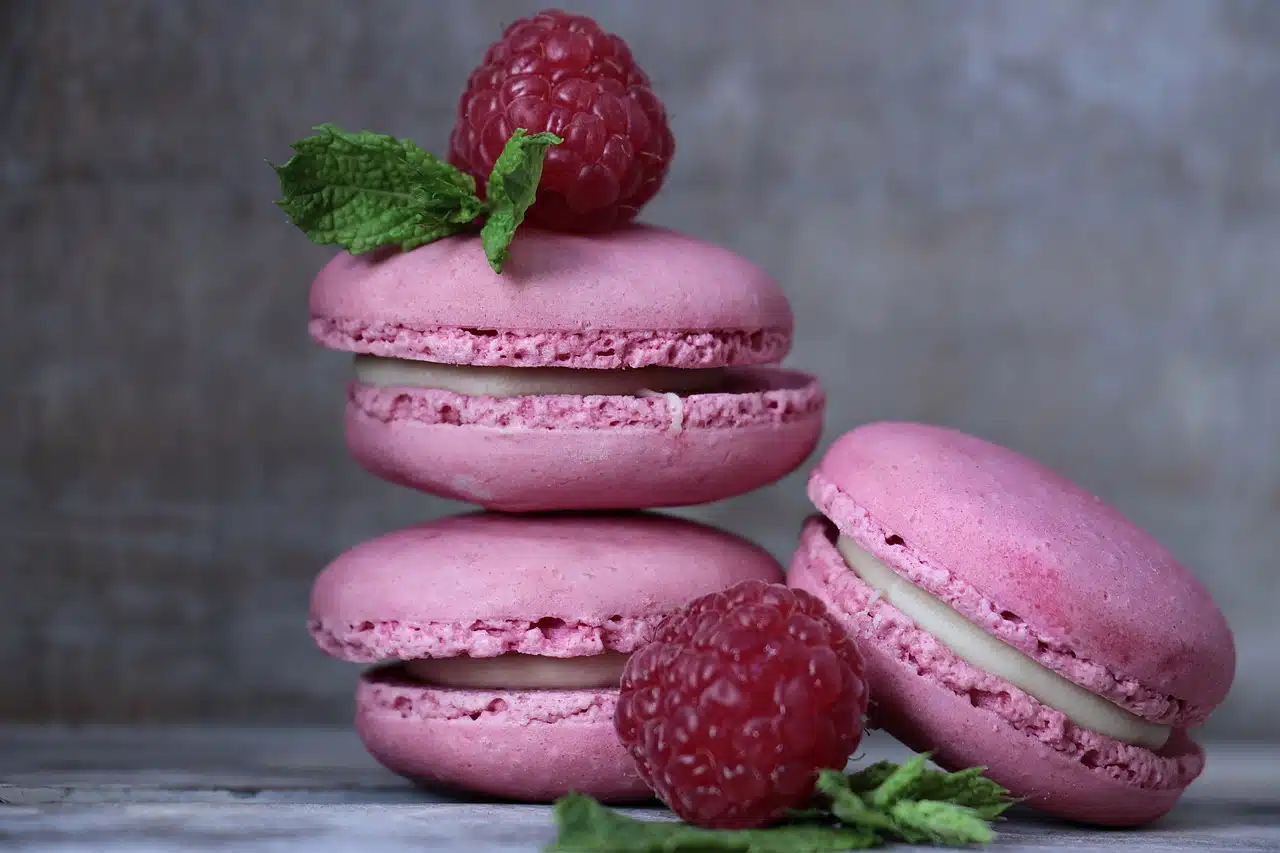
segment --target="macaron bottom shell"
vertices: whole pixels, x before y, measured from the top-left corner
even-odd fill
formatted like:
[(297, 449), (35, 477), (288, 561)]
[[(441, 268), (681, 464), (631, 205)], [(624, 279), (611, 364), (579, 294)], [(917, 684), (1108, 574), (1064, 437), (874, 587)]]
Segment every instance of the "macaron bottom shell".
[(428, 788), (513, 801), (543, 803), (576, 791), (610, 803), (640, 803), (652, 799), (652, 793), (638, 775), (633, 761), (618, 740), (613, 721), (617, 690), (456, 690), (437, 688), (405, 678), (399, 665), (371, 669), (362, 676), (357, 692), (356, 729), (370, 755), (390, 770)]
[[(1029, 730), (1014, 724), (1035, 717), (1038, 703), (1009, 683), (994, 702), (977, 701), (982, 696), (957, 690), (919, 662), (922, 647), (933, 666), (967, 666), (923, 631), (912, 630), (890, 641), (881, 636), (869, 611), (877, 596), (846, 564), (834, 544), (835, 526), (820, 517), (808, 520), (788, 575), (788, 583), (817, 595), (859, 640), (873, 697), (871, 722), (916, 751), (931, 751), (935, 762), (949, 771), (984, 765), (987, 774), (1032, 808), (1069, 820), (1104, 826), (1138, 826), (1165, 815), (1203, 768), (1203, 753), (1182, 730), (1175, 730), (1163, 749), (1153, 751), (1112, 741), (1109, 748), (1075, 751), (1066, 745), (1067, 733), (1053, 729)], [(1086, 737), (1092, 742), (1105, 740), (1095, 735)], [(882, 600), (874, 607), (889, 608)]]
[(736, 496), (770, 484), (795, 470), (813, 451), (821, 434), (825, 395), (815, 377), (780, 369), (754, 369), (737, 372), (737, 387), (711, 394), (634, 396), (471, 397), (441, 390), (352, 384), (346, 414), (347, 446), (363, 468), (389, 482), (496, 510), (514, 512), (545, 510), (615, 510), (697, 505)]

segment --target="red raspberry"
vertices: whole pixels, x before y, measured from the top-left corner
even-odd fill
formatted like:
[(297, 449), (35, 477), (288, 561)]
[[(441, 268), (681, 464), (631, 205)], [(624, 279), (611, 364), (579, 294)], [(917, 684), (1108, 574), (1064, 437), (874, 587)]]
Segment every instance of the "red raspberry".
[(450, 139), (449, 162), (472, 175), (482, 189), (498, 156), (514, 130), (522, 127), (530, 133), (550, 131), (565, 141), (548, 149), (535, 203), (526, 214), (528, 223), (553, 230), (584, 232), (607, 230), (630, 221), (660, 188), (675, 150), (665, 110), (622, 38), (602, 30), (592, 19), (551, 9), (511, 24), (486, 53), (483, 62), (471, 75), (459, 103), (457, 120)]
[(753, 828), (781, 819), (787, 809), (804, 806), (810, 798), (819, 768), (843, 768), (861, 740), (868, 698), (861, 653), (819, 600), (805, 591), (748, 580), (725, 591), (702, 597), (662, 622), (653, 641), (632, 656), (623, 675), (615, 722), (621, 741), (635, 759), (640, 774), (663, 802), (685, 821), (711, 828)]

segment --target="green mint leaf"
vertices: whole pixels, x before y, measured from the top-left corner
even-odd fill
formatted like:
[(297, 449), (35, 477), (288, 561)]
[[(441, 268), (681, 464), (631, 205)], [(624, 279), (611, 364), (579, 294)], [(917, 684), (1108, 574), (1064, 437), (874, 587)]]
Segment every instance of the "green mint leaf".
[(989, 843), (993, 838), (993, 833), (987, 822), (973, 810), (950, 803), (930, 800), (900, 800), (892, 806), (891, 813), (901, 839), (909, 843), (930, 843), (939, 845), (958, 846)]
[(831, 815), (829, 812), (819, 808), (808, 808), (804, 809), (791, 809), (786, 812), (785, 821), (790, 824), (809, 823), (817, 822), (826, 823), (830, 823)]
[(830, 809), (833, 815), (845, 825), (865, 828), (877, 833), (893, 836), (897, 834), (896, 824), (891, 815), (869, 804), (862, 795), (852, 790), (849, 784), (849, 778), (836, 770), (822, 770), (816, 784), (816, 790), (830, 799)]
[(708, 830), (676, 822), (640, 821), (615, 812), (587, 796), (572, 794), (557, 801), (553, 809), (558, 831), (557, 841), (546, 849), (558, 853), (825, 853), (869, 849), (878, 843), (874, 834), (862, 828), (811, 824), (789, 825), (753, 830)]
[(1006, 789), (981, 775), (984, 768), (972, 768), (954, 773), (928, 769), (925, 765), (929, 755), (921, 754), (900, 765), (882, 761), (848, 776), (829, 770), (820, 772), (816, 785), (817, 792), (828, 802), (831, 813), (845, 825), (870, 829), (881, 842), (901, 841), (909, 843), (960, 846), (989, 843), (994, 836), (989, 824), (1012, 804)]
[(953, 773), (928, 770), (913, 792), (914, 799), (943, 801), (970, 809), (987, 821), (995, 820), (1015, 802), (1009, 795), (1008, 790), (982, 775), (986, 768), (975, 767)]
[(462, 231), (486, 209), (484, 203), (476, 196), (474, 179), (409, 141), (367, 131), (349, 132), (328, 124), (314, 128), (318, 132), (293, 144), (294, 155), (282, 166), (273, 166), (280, 181), (282, 197), (277, 204), (314, 243), (338, 245), (357, 255), (388, 245), (407, 250)]
[(911, 796), (926, 772), (927, 754), (917, 754), (901, 765), (884, 779), (878, 786), (867, 794), (869, 803), (877, 808), (888, 808), (898, 801)]
[(898, 769), (898, 765), (890, 761), (881, 761), (863, 768), (847, 777), (848, 786), (852, 791), (862, 794), (868, 793), (878, 787)]
[(814, 808), (789, 811), (786, 824), (763, 829), (730, 831), (704, 829), (677, 822), (640, 821), (612, 811), (588, 796), (573, 795), (560, 799), (553, 808), (558, 828), (558, 839), (548, 850), (563, 853), (680, 853), (702, 851), (729, 853), (825, 853), (829, 851), (862, 850), (893, 842), (954, 846), (987, 845), (995, 836), (989, 824), (1012, 803), (1005, 789), (982, 776), (982, 767), (951, 773), (926, 768), (928, 754), (921, 754), (900, 765), (884, 761), (847, 776), (837, 770), (822, 770), (817, 777)]
[(509, 255), (508, 248), (516, 230), (523, 221), (528, 208), (534, 203), (539, 182), (541, 178), (546, 150), (552, 145), (560, 144), (563, 140), (551, 133), (540, 133), (528, 135), (525, 129), (519, 128), (514, 131), (494, 165), (487, 184), (488, 218), (481, 232), (482, 245), (492, 268), (499, 274)]
[[(953, 773), (925, 768), (904, 795), (907, 799), (943, 801), (975, 810), (984, 820), (995, 820), (1015, 802), (1006, 789), (983, 775), (985, 767), (973, 767)], [(862, 794), (868, 794), (882, 785), (900, 769), (894, 762), (882, 761), (864, 768), (848, 777), (849, 790)]]

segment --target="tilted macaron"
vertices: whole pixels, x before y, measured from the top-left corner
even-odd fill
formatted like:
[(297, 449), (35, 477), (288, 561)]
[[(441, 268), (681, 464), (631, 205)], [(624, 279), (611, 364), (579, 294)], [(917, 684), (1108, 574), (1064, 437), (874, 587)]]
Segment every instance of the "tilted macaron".
[(1203, 721), (1228, 693), (1235, 667), (1234, 641), (1225, 619), (1205, 588), (1154, 539), (1101, 500), (1036, 462), (992, 444), (945, 428), (880, 422), (838, 438), (810, 479), (809, 495), (823, 515), (807, 521), (788, 581), (821, 597), (861, 641), (872, 697), (872, 721), (912, 748), (933, 751), (936, 762), (949, 769), (985, 765), (989, 775), (1035, 808), (1069, 819), (1108, 825), (1137, 825), (1164, 815), (1203, 768), (1203, 754), (1185, 730)]
[(498, 510), (623, 509), (699, 504), (752, 491), (794, 470), (814, 450), (821, 428), (824, 394), (814, 377), (776, 368), (791, 346), (793, 317), (783, 290), (765, 271), (724, 249), (663, 229), (634, 226), (591, 237), (522, 230), (501, 276), (491, 270), (474, 236), (452, 237), (403, 253), (336, 256), (315, 279), (310, 296), (311, 333), (323, 346), (356, 353), (356, 377), (349, 390), (345, 432), (353, 455), (366, 469), (392, 482)]
[(661, 618), (692, 599), (751, 578), (781, 583), (782, 567), (764, 550), (736, 536), (707, 526), (654, 514), (514, 516), (478, 513), (458, 516), (383, 536), (347, 551), (321, 573), (312, 592), (310, 629), (320, 647), (333, 656), (356, 662), (396, 661), (365, 673), (357, 693), (357, 729), (371, 754), (391, 770), (422, 782), (516, 800), (547, 801), (574, 790), (613, 801), (646, 799), (649, 794), (617, 737), (613, 721), (622, 669), (629, 654), (648, 640)]

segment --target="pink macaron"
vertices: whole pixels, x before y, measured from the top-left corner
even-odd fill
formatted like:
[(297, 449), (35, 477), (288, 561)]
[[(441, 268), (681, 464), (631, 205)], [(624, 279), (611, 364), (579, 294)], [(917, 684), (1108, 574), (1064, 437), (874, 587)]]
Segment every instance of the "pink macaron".
[(648, 513), (608, 515), (501, 515), (476, 512), (385, 535), (349, 550), (325, 569), (314, 584), (309, 628), (321, 649), (348, 661), (382, 663), (364, 674), (357, 691), (357, 729), (370, 753), (389, 769), (425, 784), (514, 800), (543, 802), (576, 790), (609, 801), (641, 801), (651, 796), (615, 733), (613, 718), (625, 658), (647, 641), (663, 616), (695, 598), (750, 578), (781, 583), (783, 567), (763, 549), (728, 533), (689, 521)]
[(806, 522), (788, 581), (821, 597), (861, 641), (872, 695), (872, 721), (915, 750), (931, 750), (937, 763), (952, 770), (979, 764), (1028, 805), (1064, 818), (1102, 825), (1140, 825), (1164, 815), (1203, 768), (1203, 753), (1185, 731), (1203, 721), (1227, 694), (1236, 668), (1233, 638), (1224, 617), (1206, 589), (1154, 539), (1100, 499), (1034, 461), (987, 442), (945, 428), (880, 422), (854, 430), (836, 441), (810, 479), (809, 495), (822, 514)]
[(503, 511), (631, 509), (699, 504), (742, 494), (777, 480), (799, 466), (817, 445), (825, 399), (816, 378), (776, 367), (791, 346), (793, 317), (784, 291), (764, 270), (726, 250), (665, 229), (632, 226), (592, 237), (523, 230), (515, 239), (503, 275), (492, 272), (476, 236), (449, 237), (406, 253), (339, 254), (319, 274), (310, 292), (311, 335), (326, 347), (356, 354), (355, 378), (348, 391), (346, 430), (349, 448), (360, 465), (387, 481)]

